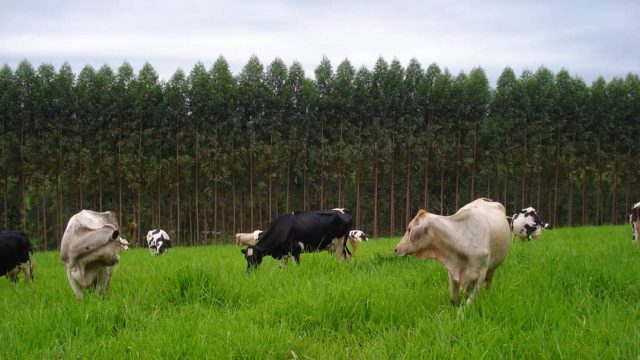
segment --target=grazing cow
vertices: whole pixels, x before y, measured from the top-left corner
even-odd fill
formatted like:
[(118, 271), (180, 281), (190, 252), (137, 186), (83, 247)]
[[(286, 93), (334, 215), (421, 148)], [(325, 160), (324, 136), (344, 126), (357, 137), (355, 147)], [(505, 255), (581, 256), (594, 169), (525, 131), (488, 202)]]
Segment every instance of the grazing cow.
[[(349, 230), (348, 240), (352, 247), (352, 251), (349, 252), (354, 254), (357, 249), (357, 242), (368, 241), (365, 233), (361, 230)], [(326, 249), (328, 252), (335, 252), (340, 241), (340, 239), (336, 238), (332, 242)]]
[(539, 238), (543, 229), (550, 229), (551, 227), (549, 223), (542, 221), (536, 210), (532, 207), (530, 207), (521, 210), (519, 213), (512, 215), (511, 226), (512, 233), (521, 240), (530, 240)]
[(149, 250), (152, 255), (158, 255), (168, 251), (171, 247), (171, 243), (170, 239), (168, 235), (164, 230), (160, 229), (153, 229), (148, 232), (146, 236), (147, 243)]
[(23, 270), (27, 282), (31, 282), (33, 278), (33, 264), (29, 256), (33, 253), (32, 246), (30, 242), (23, 232), (0, 232), (0, 276), (6, 275), (13, 283), (17, 282), (17, 275)]
[(632, 208), (629, 217), (632, 230), (632, 241), (636, 243), (640, 240), (640, 202), (637, 202)]
[(235, 241), (236, 245), (240, 246), (244, 245), (248, 245), (250, 246), (255, 245), (258, 240), (259, 236), (263, 231), (259, 230), (255, 230), (254, 232), (250, 233), (237, 233), (235, 236)]
[(428, 213), (421, 209), (408, 225), (405, 234), (395, 249), (396, 254), (400, 256), (411, 255), (420, 259), (436, 259), (442, 263), (448, 271), (450, 287), (450, 296), (452, 303), (457, 304), (459, 300), (459, 287), (461, 286), (464, 293), (470, 291), (466, 304), (472, 304), (483, 282), (489, 287), (495, 270), (507, 258), (509, 243), (509, 226), (503, 205), (488, 199), (477, 199), (463, 207), (452, 216), (442, 216)]
[(298, 264), (301, 252), (315, 252), (324, 250), (337, 238), (341, 239), (336, 249), (336, 254), (345, 260), (349, 255), (346, 245), (346, 240), (353, 221), (351, 214), (345, 209), (335, 210), (311, 211), (289, 213), (278, 216), (259, 237), (257, 243), (245, 249), (241, 250), (247, 262), (247, 270), (257, 268), (265, 256), (269, 255), (275, 259), (282, 259), (291, 255)]
[(115, 266), (120, 261), (119, 252), (123, 249), (127, 249), (128, 242), (121, 237), (115, 213), (111, 212), (96, 212), (89, 210), (82, 210), (70, 218), (61, 242), (61, 259), (66, 264), (68, 281), (77, 299), (83, 299), (83, 288), (97, 287), (100, 294), (105, 294), (108, 290), (111, 276)]

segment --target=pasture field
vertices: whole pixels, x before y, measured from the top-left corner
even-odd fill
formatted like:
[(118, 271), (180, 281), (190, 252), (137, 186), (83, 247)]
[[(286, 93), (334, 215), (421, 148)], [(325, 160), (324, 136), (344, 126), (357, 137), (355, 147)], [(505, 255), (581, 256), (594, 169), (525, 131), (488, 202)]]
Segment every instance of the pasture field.
[(438, 262), (395, 257), (391, 252), (399, 240), (384, 238), (361, 243), (353, 260), (340, 263), (327, 253), (302, 254), (300, 267), (291, 263), (283, 268), (269, 257), (251, 276), (244, 273), (246, 264), (238, 248), (231, 245), (173, 249), (167, 254), (154, 259), (145, 248), (125, 251), (111, 281), (110, 294), (104, 299), (92, 292), (81, 301), (74, 299), (58, 252), (36, 253), (35, 284), (29, 285), (22, 280), (15, 287), (5, 278), (0, 278), (0, 359), (80, 358), (85, 359), (230, 359), (397, 359), (530, 359), (638, 359), (640, 355), (640, 246), (632, 244), (629, 226), (554, 229), (544, 233), (540, 241), (512, 242), (508, 259), (496, 272), (492, 289), (482, 289), (474, 305), (457, 307), (450, 305), (446, 269)]

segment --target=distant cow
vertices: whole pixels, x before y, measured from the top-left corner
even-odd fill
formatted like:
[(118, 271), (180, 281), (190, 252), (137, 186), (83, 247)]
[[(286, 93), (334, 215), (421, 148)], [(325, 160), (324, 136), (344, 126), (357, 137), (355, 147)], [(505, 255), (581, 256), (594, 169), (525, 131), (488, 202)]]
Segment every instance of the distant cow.
[(168, 235), (164, 230), (160, 229), (153, 229), (148, 232), (146, 236), (147, 243), (149, 250), (152, 255), (158, 255), (168, 251), (171, 247), (171, 243), (170, 239)]
[(13, 282), (17, 282), (17, 275), (23, 270), (27, 282), (31, 282), (33, 274), (33, 264), (29, 255), (33, 253), (32, 246), (26, 235), (21, 232), (0, 232), (0, 276), (6, 275)]
[(61, 242), (61, 259), (66, 264), (68, 281), (77, 299), (83, 299), (83, 288), (97, 287), (100, 294), (105, 294), (108, 290), (111, 276), (115, 266), (120, 261), (119, 252), (123, 249), (127, 249), (128, 242), (121, 237), (115, 213), (111, 212), (96, 212), (89, 210), (82, 210), (70, 218)]
[(532, 206), (522, 210), (518, 213), (512, 216), (511, 228), (514, 235), (521, 240), (530, 240), (539, 238), (543, 229), (550, 229), (551, 227), (549, 223), (542, 221), (536, 210)]
[(633, 242), (637, 243), (640, 239), (640, 202), (637, 202), (632, 208), (629, 217), (632, 230), (632, 238)]
[(477, 199), (463, 207), (452, 216), (443, 216), (428, 213), (421, 209), (408, 225), (405, 234), (395, 249), (396, 254), (400, 256), (411, 255), (420, 259), (437, 259), (447, 268), (449, 277), (451, 302), (455, 304), (459, 303), (459, 287), (461, 286), (464, 293), (471, 291), (466, 303), (471, 305), (484, 281), (489, 288), (495, 269), (507, 258), (509, 243), (509, 227), (503, 204), (486, 199)]
[[(357, 242), (368, 241), (366, 234), (361, 230), (350, 230), (348, 237), (348, 241), (352, 248), (351, 253), (355, 253), (357, 249)], [(337, 246), (341, 239), (334, 239), (331, 244), (327, 247), (327, 251), (331, 252), (335, 252)]]
[(259, 230), (255, 230), (254, 232), (250, 233), (236, 233), (235, 236), (235, 241), (236, 245), (240, 246), (244, 245), (248, 245), (250, 246), (255, 245), (258, 240), (259, 236), (263, 231)]
[(247, 270), (258, 267), (265, 255), (269, 255), (275, 259), (282, 259), (290, 255), (299, 263), (301, 252), (313, 252), (325, 250), (336, 238), (341, 239), (336, 249), (336, 254), (345, 260), (349, 255), (346, 245), (346, 240), (353, 221), (351, 214), (346, 209), (335, 210), (309, 211), (283, 214), (271, 222), (266, 230), (260, 235), (256, 244), (242, 250), (247, 262)]

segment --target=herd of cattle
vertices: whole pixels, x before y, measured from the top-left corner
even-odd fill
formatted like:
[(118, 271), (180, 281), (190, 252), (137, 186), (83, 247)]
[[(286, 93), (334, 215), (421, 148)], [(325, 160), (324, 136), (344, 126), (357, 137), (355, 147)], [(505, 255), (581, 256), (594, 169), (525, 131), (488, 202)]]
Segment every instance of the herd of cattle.
[[(542, 220), (533, 207), (528, 207), (508, 218), (502, 204), (482, 197), (462, 207), (454, 215), (442, 216), (420, 210), (407, 226), (406, 232), (394, 250), (397, 256), (410, 255), (420, 259), (438, 259), (448, 271), (451, 302), (459, 304), (459, 292), (468, 293), (467, 303), (471, 304), (482, 285), (490, 286), (494, 272), (507, 256), (511, 236), (523, 240), (538, 239), (543, 229), (549, 229), (550, 225)], [(301, 253), (327, 251), (333, 253), (340, 259), (348, 259), (356, 249), (358, 242), (368, 240), (363, 231), (353, 229), (353, 217), (347, 209), (337, 208), (332, 210), (304, 211), (282, 214), (272, 221), (264, 231), (256, 230), (251, 233), (238, 233), (235, 237), (236, 245), (245, 246), (241, 251), (244, 255), (248, 271), (257, 268), (266, 256), (285, 261), (292, 257), (299, 264)], [(128, 242), (120, 236), (119, 227), (114, 213), (83, 210), (71, 217), (62, 238), (60, 256), (66, 267), (68, 280), (76, 299), (83, 299), (83, 289), (96, 287), (101, 295), (107, 292), (114, 268), (120, 259), (119, 252), (128, 249)], [(0, 276), (5, 275), (12, 281), (16, 283), (18, 272), (24, 272), (27, 282), (33, 281), (32, 245), (23, 232), (0, 232)], [(164, 230), (155, 229), (148, 232), (146, 237), (149, 250), (153, 256), (167, 252), (171, 247), (170, 238)], [(637, 243), (640, 237), (640, 201), (632, 207), (629, 218), (632, 229), (632, 240)]]

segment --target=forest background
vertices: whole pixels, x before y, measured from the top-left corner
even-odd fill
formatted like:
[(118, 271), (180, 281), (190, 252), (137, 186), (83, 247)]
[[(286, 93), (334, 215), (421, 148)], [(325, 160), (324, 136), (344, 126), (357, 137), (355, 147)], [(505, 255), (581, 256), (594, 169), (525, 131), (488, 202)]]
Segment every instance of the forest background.
[(439, 214), (450, 214), (475, 197), (490, 197), (505, 204), (510, 214), (530, 205), (555, 226), (618, 224), (626, 221), (629, 208), (640, 199), (637, 141), (640, 137), (640, 79), (636, 73), (606, 81), (602, 76), (589, 85), (564, 69), (555, 74), (545, 66), (517, 74), (507, 66), (493, 89), (482, 67), (455, 75), (433, 63), (425, 68), (415, 58), (406, 66), (380, 57), (371, 71), (365, 67), (357, 69), (346, 59), (335, 68), (327, 58), (323, 58), (310, 79), (298, 62), (288, 65), (278, 58), (266, 66), (254, 55), (236, 76), (222, 56), (209, 67), (199, 62), (187, 73), (179, 69), (165, 82), (148, 62), (136, 73), (127, 61), (115, 70), (106, 65), (97, 70), (87, 65), (76, 75), (69, 64), (34, 66), (24, 59), (14, 70), (5, 64), (0, 70), (0, 228), (25, 231), (40, 250), (57, 248), (69, 217), (81, 209), (116, 212), (124, 230), (132, 220), (138, 227), (130, 240), (140, 245), (140, 235), (153, 228), (164, 228), (177, 246), (230, 242), (234, 233), (263, 229), (276, 215), (295, 210), (346, 207), (354, 214), (354, 226), (374, 237), (400, 235), (420, 207)]

